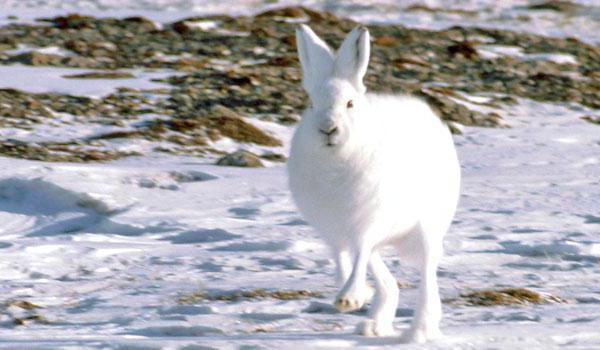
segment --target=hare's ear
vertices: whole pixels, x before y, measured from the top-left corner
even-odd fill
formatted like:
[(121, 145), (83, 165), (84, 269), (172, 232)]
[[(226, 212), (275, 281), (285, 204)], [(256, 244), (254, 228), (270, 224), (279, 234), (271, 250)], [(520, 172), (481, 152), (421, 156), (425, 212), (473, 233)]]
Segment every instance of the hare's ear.
[(303, 87), (310, 94), (315, 93), (316, 87), (326, 78), (330, 77), (333, 69), (333, 53), (326, 43), (315, 34), (308, 25), (300, 24), (296, 30), (296, 39), (298, 54), (302, 68), (303, 78)]
[(360, 26), (354, 29), (347, 35), (340, 48), (335, 59), (334, 70), (334, 75), (341, 78), (349, 80), (360, 92), (367, 91), (363, 83), (363, 78), (366, 73), (370, 54), (370, 38), (369, 33), (366, 27)]

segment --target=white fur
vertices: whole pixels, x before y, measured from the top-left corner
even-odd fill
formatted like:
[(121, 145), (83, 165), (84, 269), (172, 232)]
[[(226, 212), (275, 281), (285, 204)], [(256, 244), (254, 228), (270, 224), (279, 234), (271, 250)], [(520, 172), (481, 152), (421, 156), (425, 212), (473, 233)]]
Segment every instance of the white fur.
[[(296, 204), (309, 223), (320, 233), (331, 248), (336, 263), (340, 290), (335, 302), (336, 309), (345, 312), (361, 308), (369, 296), (366, 280), (367, 268), (372, 272), (376, 290), (370, 312), (370, 319), (358, 326), (357, 332), (370, 336), (393, 335), (392, 325), (398, 301), (398, 286), (377, 251), (384, 246), (394, 246), (404, 261), (413, 261), (421, 270), (420, 294), (411, 328), (401, 336), (404, 342), (423, 342), (440, 336), (441, 305), (435, 271), (442, 255), (442, 241), (454, 215), (459, 194), (460, 170), (453, 141), (448, 129), (423, 101), (407, 96), (385, 96), (366, 94), (362, 81), (369, 60), (369, 34), (365, 27), (358, 27), (349, 34), (336, 55), (304, 24), (296, 32), (299, 55), (303, 71), (303, 84), (313, 104), (304, 114), (293, 138), (288, 165), (290, 187)], [(354, 107), (348, 108), (348, 100), (352, 100)]]

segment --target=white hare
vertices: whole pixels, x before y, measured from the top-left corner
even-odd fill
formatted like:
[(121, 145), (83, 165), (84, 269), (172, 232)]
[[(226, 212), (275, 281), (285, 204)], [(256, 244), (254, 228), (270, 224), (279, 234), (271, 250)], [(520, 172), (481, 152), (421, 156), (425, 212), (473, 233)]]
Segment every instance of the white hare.
[(370, 296), (366, 280), (367, 268), (371, 271), (376, 286), (368, 320), (357, 327), (358, 333), (370, 336), (393, 335), (392, 323), (395, 316), (399, 292), (396, 280), (388, 270), (378, 251), (385, 246), (394, 246), (403, 262), (410, 262), (419, 267), (421, 274), (417, 307), (411, 327), (401, 336), (404, 342), (424, 342), (440, 336), (439, 325), (442, 314), (436, 272), (443, 251), (442, 240), (453, 218), (459, 196), (460, 169), (451, 135), (447, 127), (423, 101), (408, 96), (384, 96), (365, 93), (366, 89), (362, 81), (367, 69), (370, 52), (369, 33), (365, 27), (357, 27), (347, 36), (336, 54), (307, 25), (300, 25), (296, 32), (297, 47), (303, 74), (303, 86), (310, 98), (311, 106), (306, 110), (293, 138), (288, 164), (289, 182), (294, 200), (307, 221), (322, 235), (334, 254), (340, 289), (334, 304), (339, 311), (346, 312), (361, 308)]

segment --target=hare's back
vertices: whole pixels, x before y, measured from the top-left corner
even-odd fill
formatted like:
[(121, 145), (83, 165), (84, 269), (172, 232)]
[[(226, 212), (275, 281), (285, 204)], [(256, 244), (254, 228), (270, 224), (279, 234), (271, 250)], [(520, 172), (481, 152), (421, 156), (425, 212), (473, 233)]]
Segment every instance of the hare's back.
[(372, 121), (378, 125), (372, 137), (379, 146), (380, 163), (385, 177), (389, 179), (390, 187), (388, 193), (402, 194), (401, 198), (411, 198), (414, 203), (422, 202), (426, 208), (431, 208), (431, 202), (435, 199), (442, 207), (451, 207), (455, 205), (459, 187), (460, 169), (453, 139), (448, 127), (432, 110), (428, 104), (421, 100), (410, 96), (400, 96), (368, 95), (371, 103), (373, 114)]
[(397, 95), (383, 95), (367, 94), (370, 104), (369, 123), (373, 123), (377, 126), (374, 131), (376, 138), (382, 141), (386, 150), (403, 153), (407, 156), (412, 155), (422, 160), (429, 158), (451, 158), (455, 152), (452, 138), (447, 125), (437, 116), (426, 102), (411, 96)]

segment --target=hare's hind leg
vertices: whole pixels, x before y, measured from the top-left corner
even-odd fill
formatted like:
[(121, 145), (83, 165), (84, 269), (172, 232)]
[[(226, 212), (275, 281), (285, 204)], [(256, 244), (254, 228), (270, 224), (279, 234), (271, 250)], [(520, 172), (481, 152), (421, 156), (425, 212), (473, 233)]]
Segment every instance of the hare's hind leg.
[(394, 334), (393, 323), (398, 302), (399, 294), (399, 289), (396, 280), (386, 266), (379, 253), (374, 251), (369, 262), (369, 266), (374, 278), (376, 290), (369, 313), (370, 319), (359, 324), (357, 328), (357, 333), (366, 336), (388, 336)]
[(443, 253), (442, 240), (442, 236), (437, 232), (433, 232), (421, 229), (416, 233), (419, 241), (420, 254), (419, 261), (420, 275), (419, 294), (415, 314), (410, 329), (403, 333), (401, 338), (402, 342), (421, 343), (436, 339), (442, 336), (439, 327), (442, 315), (442, 309), (437, 278), (437, 269)]

